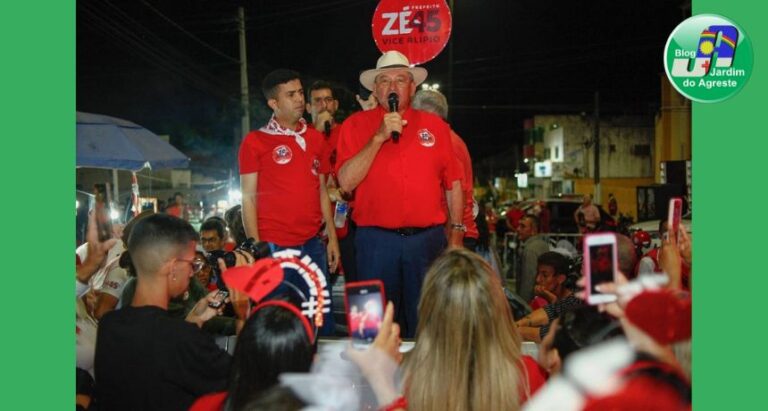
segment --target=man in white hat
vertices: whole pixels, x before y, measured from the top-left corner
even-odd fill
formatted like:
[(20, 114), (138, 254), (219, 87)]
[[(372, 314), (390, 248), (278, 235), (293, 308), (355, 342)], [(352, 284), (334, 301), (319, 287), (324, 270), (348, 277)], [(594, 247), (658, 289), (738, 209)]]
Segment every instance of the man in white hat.
[[(386, 297), (394, 302), (399, 323), (406, 337), (415, 336), (418, 303), (423, 279), (428, 267), (446, 246), (461, 247), (466, 228), (462, 223), (461, 170), (453, 154), (449, 127), (441, 118), (433, 114), (411, 108), (411, 100), (417, 86), (426, 79), (427, 71), (420, 67), (411, 67), (407, 58), (397, 51), (388, 51), (379, 58), (375, 69), (367, 70), (360, 75), (360, 83), (372, 92), (378, 102), (377, 108), (353, 114), (342, 124), (337, 151), (337, 166), (340, 185), (345, 192), (355, 191), (355, 221), (358, 226), (355, 242), (356, 247), (358, 275), (361, 280), (378, 279), (384, 281)], [(447, 239), (443, 228), (448, 221), (451, 229)], [(449, 210), (447, 215), (442, 204), (446, 195)]]

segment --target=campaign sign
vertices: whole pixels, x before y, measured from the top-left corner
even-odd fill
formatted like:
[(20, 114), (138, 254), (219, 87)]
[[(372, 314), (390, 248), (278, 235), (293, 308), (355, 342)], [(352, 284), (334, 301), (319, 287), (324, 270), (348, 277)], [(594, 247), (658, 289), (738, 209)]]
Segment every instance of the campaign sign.
[(375, 11), (372, 22), (372, 29), (374, 41), (381, 52), (395, 50), (404, 54), (412, 65), (422, 64), (435, 58), (443, 49), (450, 38), (452, 22), (450, 10), (445, 0), (381, 0)]

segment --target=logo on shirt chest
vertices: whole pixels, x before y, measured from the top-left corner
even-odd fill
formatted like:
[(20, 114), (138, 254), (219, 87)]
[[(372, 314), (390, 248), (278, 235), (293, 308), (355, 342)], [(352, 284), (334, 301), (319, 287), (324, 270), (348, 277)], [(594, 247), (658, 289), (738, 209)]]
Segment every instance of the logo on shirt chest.
[(436, 140), (434, 135), (427, 129), (421, 129), (417, 132), (418, 136), (419, 142), (422, 146), (429, 147), (434, 146)]
[(311, 170), (312, 174), (316, 176), (319, 174), (320, 162), (319, 158), (318, 157), (314, 157), (312, 164)]
[(274, 161), (278, 164), (283, 165), (289, 163), (292, 159), (292, 151), (288, 146), (284, 145), (279, 145), (273, 149), (272, 157)]

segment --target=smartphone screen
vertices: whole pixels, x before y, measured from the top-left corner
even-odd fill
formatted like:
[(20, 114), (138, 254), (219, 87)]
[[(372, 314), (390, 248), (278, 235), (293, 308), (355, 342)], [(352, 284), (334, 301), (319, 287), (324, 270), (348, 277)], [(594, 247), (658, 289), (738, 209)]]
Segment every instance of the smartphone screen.
[(681, 222), (682, 208), (682, 199), (678, 197), (670, 199), (668, 211), (667, 229), (670, 236), (669, 238), (675, 238), (676, 242), (680, 240), (679, 233), (679, 227)]
[(94, 184), (95, 206), (94, 211), (96, 219), (97, 229), (99, 241), (106, 241), (112, 237), (112, 230), (108, 204), (109, 204), (109, 184)]
[(384, 313), (384, 290), (382, 281), (375, 280), (373, 281), (354, 282), (345, 284), (345, 300), (349, 331), (349, 333), (355, 345), (366, 345), (372, 343), (379, 331)]
[(228, 292), (225, 290), (219, 290), (215, 296), (214, 297), (215, 300), (213, 302), (209, 302), (209, 307), (214, 308), (216, 309), (220, 307), (224, 304), (225, 300), (228, 296)]
[(598, 233), (600, 234), (590, 235), (585, 238), (584, 263), (584, 270), (587, 277), (588, 289), (587, 299), (589, 304), (598, 304), (613, 301), (616, 297), (612, 294), (605, 294), (600, 292), (595, 288), (600, 284), (614, 281), (617, 263), (616, 250), (616, 238), (613, 234), (605, 233)]

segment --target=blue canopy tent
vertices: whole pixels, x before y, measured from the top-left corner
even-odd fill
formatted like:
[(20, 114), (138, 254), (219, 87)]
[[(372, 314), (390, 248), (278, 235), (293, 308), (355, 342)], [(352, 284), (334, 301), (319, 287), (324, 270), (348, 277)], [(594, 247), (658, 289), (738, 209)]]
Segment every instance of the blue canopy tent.
[(152, 132), (129, 121), (104, 115), (77, 112), (76, 124), (77, 146), (76, 167), (86, 167), (116, 169), (134, 171), (138, 171), (144, 168), (156, 169), (179, 168), (188, 168), (190, 160), (187, 156)]
[[(77, 142), (76, 155), (76, 167), (104, 168), (113, 170), (115, 201), (117, 201), (117, 170), (127, 170), (133, 172), (135, 182), (135, 172), (147, 168), (154, 169), (185, 168), (189, 166), (190, 159), (183, 153), (147, 129), (129, 121), (104, 115), (76, 112), (76, 138)], [(138, 196), (137, 187), (134, 191)]]

